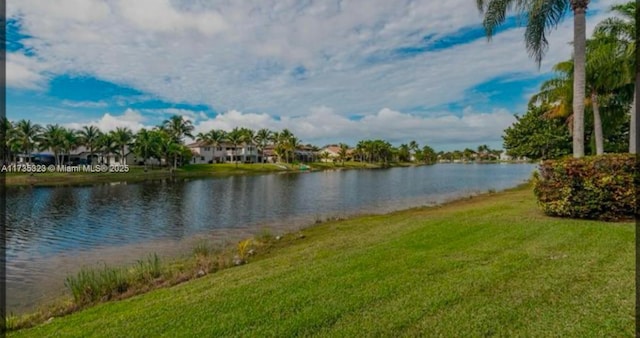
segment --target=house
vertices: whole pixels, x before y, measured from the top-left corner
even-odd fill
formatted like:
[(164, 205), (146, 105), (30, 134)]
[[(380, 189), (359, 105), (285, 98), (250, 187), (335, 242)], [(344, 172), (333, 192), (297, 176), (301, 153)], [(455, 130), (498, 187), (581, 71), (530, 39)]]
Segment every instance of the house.
[(203, 141), (198, 141), (187, 145), (187, 147), (191, 149), (193, 156), (191, 162), (192, 164), (215, 163), (233, 162), (252, 163), (260, 162), (262, 160), (257, 148), (253, 145), (244, 143), (236, 147), (232, 144), (228, 143), (222, 143), (215, 146)]
[(322, 148), (319, 152), (320, 157), (322, 162), (332, 162), (336, 160), (339, 156), (340, 147), (338, 145), (332, 144), (333, 145), (328, 145)]

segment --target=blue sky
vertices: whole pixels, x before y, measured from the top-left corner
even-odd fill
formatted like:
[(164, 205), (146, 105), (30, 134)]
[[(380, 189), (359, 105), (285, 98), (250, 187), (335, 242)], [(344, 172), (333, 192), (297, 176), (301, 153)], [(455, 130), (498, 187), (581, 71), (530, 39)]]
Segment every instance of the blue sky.
[[(238, 126), (274, 129), (289, 128), (305, 142), (319, 144), (345, 142), (352, 144), (363, 138), (384, 138), (397, 144), (414, 140), (443, 150), (484, 144), (501, 148), (501, 131), (513, 122), (513, 113), (522, 113), (529, 97), (544, 79), (549, 78), (551, 65), (570, 56), (571, 18), (551, 33), (550, 50), (540, 69), (527, 56), (515, 18), (509, 18), (489, 44), (485, 38), (480, 16), (471, 0), (431, 1), (354, 1), (350, 2), (248, 1), (226, 3), (153, 0), (62, 0), (56, 3), (27, 0), (8, 3), (7, 46), (7, 114), (10, 119), (30, 119), (41, 124), (58, 123), (74, 128), (91, 123), (107, 131), (121, 125), (136, 129), (155, 125), (175, 113), (193, 120), (197, 131)], [(591, 1), (588, 27), (609, 15), (606, 10), (614, 1)]]

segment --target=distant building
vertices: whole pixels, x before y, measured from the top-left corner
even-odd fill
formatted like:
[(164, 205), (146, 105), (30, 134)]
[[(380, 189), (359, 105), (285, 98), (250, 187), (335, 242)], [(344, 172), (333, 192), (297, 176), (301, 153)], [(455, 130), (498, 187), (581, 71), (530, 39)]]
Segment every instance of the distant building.
[(203, 141), (199, 141), (186, 145), (192, 150), (193, 155), (191, 164), (215, 163), (234, 162), (247, 163), (254, 163), (261, 162), (262, 158), (258, 152), (258, 149), (253, 145), (244, 143), (237, 146), (229, 143), (221, 143), (215, 146)]

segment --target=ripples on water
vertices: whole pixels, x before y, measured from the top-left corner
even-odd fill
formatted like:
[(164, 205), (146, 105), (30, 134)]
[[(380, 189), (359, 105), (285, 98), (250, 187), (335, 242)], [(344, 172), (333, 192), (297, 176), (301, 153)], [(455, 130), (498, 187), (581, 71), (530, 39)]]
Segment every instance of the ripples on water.
[(223, 178), (160, 180), (131, 184), (106, 184), (90, 186), (52, 187), (24, 187), (8, 189), (7, 266), (8, 310), (18, 312), (31, 309), (37, 303), (60, 294), (65, 276), (78, 270), (81, 266), (104, 262), (110, 264), (128, 264), (154, 251), (168, 257), (188, 250), (195, 237), (215, 238), (221, 242), (236, 240), (265, 227), (280, 231), (289, 231), (319, 219), (348, 216), (363, 213), (379, 213), (442, 202), (456, 197), (512, 187), (528, 179), (536, 166), (529, 164), (439, 164), (434, 166), (367, 170), (326, 171), (309, 173), (273, 174), (257, 176), (235, 176)]

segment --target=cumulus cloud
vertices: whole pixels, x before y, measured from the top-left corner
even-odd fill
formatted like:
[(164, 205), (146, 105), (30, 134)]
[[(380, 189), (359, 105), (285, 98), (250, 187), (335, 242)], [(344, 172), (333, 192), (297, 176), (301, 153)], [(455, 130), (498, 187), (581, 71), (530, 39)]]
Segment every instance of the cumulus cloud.
[(146, 118), (138, 111), (132, 109), (128, 109), (119, 115), (113, 115), (110, 113), (105, 113), (100, 119), (81, 123), (77, 122), (69, 123), (65, 124), (66, 127), (74, 129), (79, 129), (84, 126), (91, 125), (98, 127), (101, 131), (106, 132), (114, 130), (119, 127), (123, 127), (130, 128), (134, 133), (143, 128), (149, 128), (152, 126), (147, 126), (142, 123), (146, 121)]
[(490, 112), (476, 112), (468, 107), (460, 117), (448, 114), (432, 117), (425, 117), (401, 112), (386, 108), (357, 120), (353, 120), (338, 114), (328, 107), (319, 107), (311, 110), (310, 114), (293, 117), (285, 117), (278, 119), (267, 114), (243, 113), (235, 110), (220, 114), (215, 117), (195, 124), (196, 132), (206, 132), (212, 129), (220, 129), (228, 131), (235, 127), (245, 127), (253, 129), (267, 128), (273, 131), (279, 131), (286, 128), (290, 130), (304, 142), (319, 145), (330, 143), (344, 142), (354, 145), (359, 139), (378, 138), (388, 140), (395, 144), (405, 143), (413, 140), (438, 146), (450, 144), (472, 144), (491, 143), (498, 146), (503, 130), (515, 121), (513, 114), (505, 110), (497, 110)]
[(8, 88), (39, 90), (43, 88), (46, 84), (46, 78), (42, 73), (44, 70), (44, 65), (40, 64), (37, 60), (25, 56), (19, 53), (7, 53), (6, 68), (6, 84)]
[[(19, 21), (23, 32), (31, 37), (21, 42), (36, 56), (29, 57), (16, 53), (8, 58), (8, 85), (17, 88), (41, 88), (47, 74), (84, 74), (131, 87), (152, 97), (166, 101), (208, 105), (215, 111), (226, 112), (209, 119), (205, 112), (175, 111), (196, 121), (201, 129), (216, 127), (228, 129), (238, 125), (279, 129), (286, 125), (310, 140), (337, 139), (359, 132), (369, 136), (386, 127), (388, 138), (401, 139), (403, 130), (411, 130), (410, 134), (436, 140), (457, 140), (488, 135), (494, 139), (502, 132), (495, 126), (502, 126), (511, 118), (509, 113), (498, 109), (487, 112), (448, 112), (432, 108), (458, 102), (475, 104), (469, 97), (472, 87), (497, 77), (515, 73), (530, 76), (550, 71), (552, 65), (571, 56), (572, 19), (568, 18), (550, 34), (550, 49), (539, 70), (525, 51), (522, 28), (511, 29), (497, 35), (490, 43), (481, 38), (445, 49), (401, 56), (396, 53), (397, 49), (419, 45), (425, 35), (435, 40), (480, 24), (482, 18), (469, 0), (434, 1), (424, 0), (360, 0), (337, 2), (267, 1), (183, 1), (69, 0), (50, 2), (23, 0), (8, 3), (8, 17)], [(593, 0), (589, 8), (600, 11), (588, 20), (588, 35), (596, 23), (610, 14), (606, 10), (615, 0)], [(347, 116), (363, 115), (362, 121), (352, 121)], [(166, 114), (162, 111), (142, 111), (143, 114)], [(427, 108), (410, 114), (412, 107)]]

